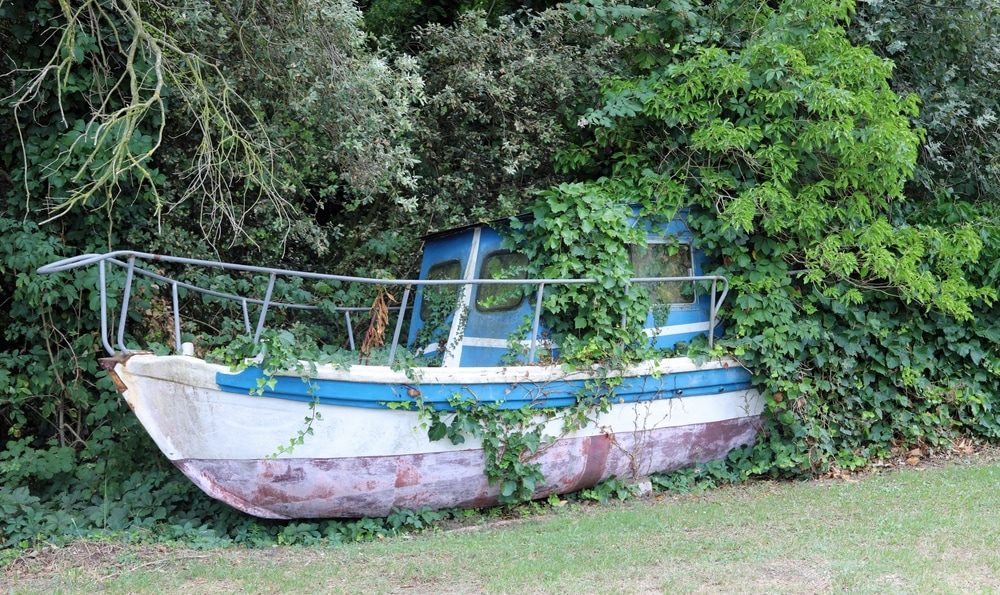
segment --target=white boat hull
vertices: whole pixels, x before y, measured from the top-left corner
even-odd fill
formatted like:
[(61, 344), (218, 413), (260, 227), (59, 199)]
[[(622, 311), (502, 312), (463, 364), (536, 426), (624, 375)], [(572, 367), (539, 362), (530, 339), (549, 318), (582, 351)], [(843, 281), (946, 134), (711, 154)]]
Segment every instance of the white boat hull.
[[(320, 366), (314, 379), (348, 393), (356, 385), (358, 394), (376, 387), (387, 395), (371, 407), (319, 403), (311, 434), (289, 454), (274, 455), (306, 426), (309, 405), (301, 400), (242, 394), (221, 388), (219, 379), (228, 379), (229, 369), (190, 357), (135, 354), (102, 360), (113, 373), (126, 400), (165, 456), (207, 494), (250, 514), (266, 518), (384, 517), (394, 508), (407, 509), (491, 506), (497, 503), (500, 489), (484, 476), (485, 457), (480, 441), (470, 437), (458, 446), (447, 440), (430, 441), (418, 411), (380, 407), (379, 402), (404, 401), (416, 391), (494, 386), (509, 392), (529, 385), (540, 394), (567, 381), (568, 376), (557, 367), (419, 369), (420, 383), (416, 386), (404, 373), (377, 366), (355, 366), (346, 371)], [(636, 367), (624, 375), (641, 381), (644, 393), (632, 401), (617, 403), (582, 428), (566, 434), (558, 417), (547, 422), (544, 435), (551, 438), (530, 460), (540, 465), (545, 481), (535, 490), (534, 498), (584, 489), (613, 476), (629, 480), (725, 457), (731, 449), (754, 441), (762, 408), (762, 398), (751, 388), (728, 389), (723, 383), (713, 393), (684, 396), (680, 390), (657, 388), (671, 386), (672, 377), (720, 372), (738, 364), (728, 359), (697, 366), (687, 358), (673, 358)], [(579, 381), (589, 375), (577, 373), (568, 378)]]

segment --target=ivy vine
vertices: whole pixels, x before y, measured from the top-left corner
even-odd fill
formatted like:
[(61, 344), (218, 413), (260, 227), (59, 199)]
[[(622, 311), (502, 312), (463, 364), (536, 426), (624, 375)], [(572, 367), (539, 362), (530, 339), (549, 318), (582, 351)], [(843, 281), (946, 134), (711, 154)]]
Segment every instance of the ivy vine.
[(556, 279), (593, 278), (596, 283), (560, 285), (546, 291), (543, 307), (545, 325), (560, 350), (560, 360), (564, 363), (583, 366), (598, 363), (619, 367), (647, 358), (649, 342), (641, 331), (651, 302), (645, 288), (632, 284), (633, 271), (629, 251), (631, 246), (645, 246), (645, 229), (629, 223), (634, 214), (631, 206), (622, 203), (621, 197), (599, 184), (565, 184), (540, 193), (526, 220), (514, 218), (504, 240), (507, 247), (517, 250), (527, 257), (528, 276), (537, 278)]
[[(473, 395), (454, 394), (448, 398), (449, 409), (440, 409), (425, 400), (419, 390), (411, 387), (409, 394), (413, 400), (385, 403), (389, 408), (417, 411), (431, 441), (447, 440), (456, 445), (465, 443), (467, 437), (481, 440), (485, 461), (484, 472), (490, 486), (499, 486), (498, 501), (505, 504), (515, 504), (530, 500), (538, 488), (545, 480), (538, 458), (545, 450), (570, 433), (583, 428), (610, 409), (614, 387), (621, 383), (621, 378), (596, 378), (588, 382), (578, 391), (575, 403), (565, 408), (539, 407), (526, 404), (517, 408), (504, 407), (504, 402), (483, 402)], [(553, 421), (559, 422), (557, 434), (546, 434)]]
[(260, 397), (267, 390), (273, 390), (277, 385), (277, 376), (294, 370), (307, 385), (307, 393), (311, 398), (308, 405), (308, 412), (304, 419), (304, 426), (298, 430), (296, 436), (289, 438), (288, 443), (277, 445), (276, 450), (267, 457), (274, 458), (283, 454), (292, 454), (295, 448), (304, 444), (307, 436), (312, 436), (314, 423), (323, 419), (317, 408), (319, 397), (315, 392), (318, 387), (313, 381), (317, 374), (317, 364), (324, 359), (315, 343), (307, 339), (299, 341), (292, 330), (276, 330), (264, 329), (257, 343), (248, 335), (240, 335), (226, 346), (215, 349), (209, 354), (209, 358), (220, 361), (229, 366), (233, 372), (239, 372), (251, 367), (258, 367), (262, 374), (256, 381), (256, 386), (249, 393)]

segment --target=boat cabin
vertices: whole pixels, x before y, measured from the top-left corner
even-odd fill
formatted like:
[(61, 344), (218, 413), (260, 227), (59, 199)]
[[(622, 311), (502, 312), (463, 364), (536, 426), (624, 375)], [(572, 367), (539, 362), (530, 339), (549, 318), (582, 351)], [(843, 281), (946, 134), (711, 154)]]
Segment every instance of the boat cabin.
[[(426, 237), (419, 280), (469, 280), (470, 285), (425, 285), (417, 292), (407, 343), (429, 358), (439, 357), (441, 365), (447, 367), (503, 366), (505, 354), (509, 354), (514, 334), (524, 332), (520, 342), (528, 353), (530, 323), (535, 312), (535, 287), (520, 285), (476, 284), (477, 280), (526, 278), (526, 256), (504, 248), (498, 229), (501, 223), (479, 224), (436, 233)], [(699, 290), (694, 280), (672, 280), (653, 283), (649, 286), (654, 302), (644, 326), (656, 348), (672, 348), (697, 336), (707, 334), (714, 319), (711, 294)], [(703, 276), (704, 254), (696, 247), (683, 211), (669, 221), (657, 223), (631, 218), (630, 225), (642, 225), (647, 229), (646, 247), (634, 246), (630, 250), (635, 279), (659, 277), (685, 278)], [(547, 342), (543, 328), (539, 335), (543, 349), (539, 353), (551, 352), (559, 347)]]

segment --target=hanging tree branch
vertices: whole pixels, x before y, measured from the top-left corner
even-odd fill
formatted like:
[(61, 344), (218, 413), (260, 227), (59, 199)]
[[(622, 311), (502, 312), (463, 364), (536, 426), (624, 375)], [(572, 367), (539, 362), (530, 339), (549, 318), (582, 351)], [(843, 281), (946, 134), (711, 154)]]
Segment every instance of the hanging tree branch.
[[(154, 199), (157, 216), (172, 205), (160, 195), (158, 173), (149, 163), (163, 141), (169, 114), (165, 96), (179, 105), (200, 138), (182, 179), (186, 184), (175, 203), (200, 198), (202, 228), (208, 236), (218, 236), (226, 222), (236, 236), (243, 232), (243, 220), (247, 212), (260, 203), (268, 203), (278, 221), (288, 219), (290, 207), (276, 181), (274, 157), (276, 150), (251, 106), (232, 88), (221, 69), (200, 55), (184, 49), (165, 29), (142, 17), (140, 4), (170, 16), (176, 11), (162, 5), (131, 0), (119, 0), (106, 6), (97, 0), (87, 0), (75, 9), (67, 0), (59, 0), (63, 19), (59, 40), (51, 59), (16, 92), (15, 113), (31, 111), (53, 85), (61, 122), (72, 139), (56, 157), (43, 166), (43, 177), (68, 170), (69, 189), (49, 193), (49, 222), (79, 207), (97, 205), (110, 211), (122, 193), (125, 180), (146, 188)], [(74, 70), (86, 59), (94, 74), (88, 91), (97, 99), (86, 122), (70, 122), (63, 107), (64, 98), (73, 92)], [(25, 189), (30, 201), (28, 159), (25, 151)]]

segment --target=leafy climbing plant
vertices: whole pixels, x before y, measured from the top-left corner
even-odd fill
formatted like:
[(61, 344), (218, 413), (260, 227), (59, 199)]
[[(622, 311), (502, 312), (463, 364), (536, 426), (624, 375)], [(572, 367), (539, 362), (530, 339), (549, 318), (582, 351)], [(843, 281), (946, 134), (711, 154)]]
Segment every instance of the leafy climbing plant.
[(257, 343), (248, 335), (241, 335), (227, 346), (214, 350), (209, 356), (231, 366), (234, 371), (241, 371), (251, 367), (259, 367), (263, 375), (256, 379), (256, 386), (250, 393), (259, 396), (276, 387), (278, 375), (295, 371), (307, 386), (307, 393), (312, 397), (308, 406), (308, 412), (304, 419), (304, 426), (285, 444), (278, 445), (270, 457), (274, 458), (281, 454), (291, 454), (297, 446), (303, 445), (307, 436), (312, 436), (314, 423), (323, 419), (317, 408), (319, 397), (315, 392), (318, 387), (313, 381), (317, 373), (317, 363), (325, 359), (315, 344), (309, 340), (299, 341), (291, 330), (264, 329)]
[[(953, 217), (954, 224), (933, 227), (912, 224), (903, 218), (906, 180), (913, 175), (922, 132), (909, 123), (919, 107), (915, 95), (897, 95), (891, 88), (892, 64), (866, 48), (850, 44), (844, 29), (854, 3), (819, 1), (678, 3), (649, 9), (616, 10), (597, 0), (580, 9), (595, 25), (634, 40), (633, 70), (605, 83), (603, 100), (579, 120), (591, 136), (558, 158), (566, 171), (610, 173), (589, 187), (613, 187), (642, 205), (643, 214), (658, 215), (690, 203), (689, 221), (701, 247), (729, 278), (734, 290), (726, 311), (728, 339), (722, 345), (745, 361), (767, 401), (762, 438), (732, 463), (745, 475), (813, 473), (833, 466), (856, 467), (900, 444), (942, 444), (957, 427), (993, 437), (995, 424), (990, 385), (997, 353), (982, 340), (996, 328), (972, 322), (973, 312), (994, 310), (995, 288), (975, 283), (985, 233)], [(934, 336), (935, 328), (961, 342), (954, 352)], [(656, 51), (663, 39), (671, 41), (670, 52)]]
[(447, 438), (452, 444), (464, 444), (469, 437), (480, 441), (485, 457), (484, 473), (490, 485), (499, 486), (498, 499), (501, 503), (514, 504), (530, 500), (546, 479), (536, 458), (558, 440), (592, 422), (596, 416), (609, 410), (614, 387), (621, 383), (621, 378), (599, 378), (587, 382), (577, 393), (574, 404), (561, 408), (544, 407), (544, 394), (538, 394), (539, 405), (528, 404), (515, 408), (505, 406), (503, 401), (491, 402), (481, 401), (474, 396), (457, 393), (448, 398), (448, 407), (443, 409), (426, 402), (418, 389), (410, 390), (411, 400), (385, 403), (391, 409), (415, 410), (423, 421), (431, 442)]
[(505, 244), (527, 256), (527, 276), (550, 279), (594, 279), (596, 283), (561, 285), (548, 291), (544, 299), (545, 324), (559, 348), (563, 362), (574, 364), (608, 363), (616, 365), (639, 359), (641, 350), (646, 343), (641, 332), (649, 306), (648, 292), (629, 283), (633, 276), (628, 247), (645, 244), (643, 229), (629, 223), (635, 213), (607, 186), (597, 182), (589, 184), (565, 184), (540, 193), (527, 220), (513, 218)]

